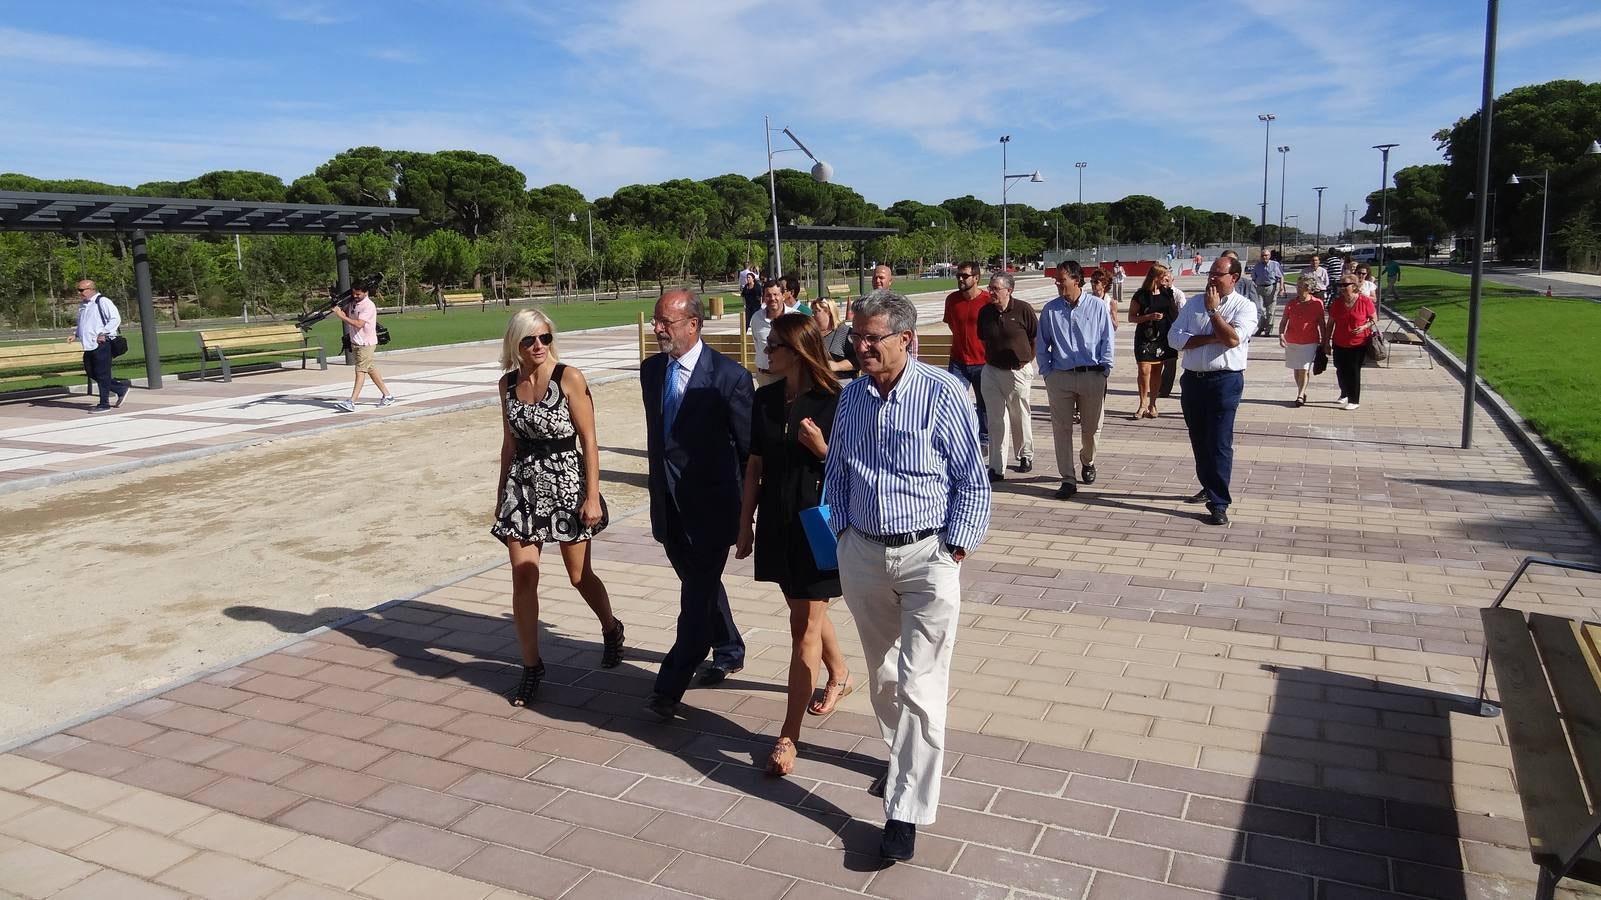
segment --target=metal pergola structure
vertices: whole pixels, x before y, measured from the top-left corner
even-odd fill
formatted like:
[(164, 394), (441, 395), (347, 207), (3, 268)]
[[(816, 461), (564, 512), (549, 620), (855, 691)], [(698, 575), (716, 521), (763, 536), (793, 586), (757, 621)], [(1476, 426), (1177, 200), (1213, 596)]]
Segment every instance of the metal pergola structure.
[(162, 381), (146, 240), (147, 233), (181, 233), (214, 235), (255, 234), (305, 234), (331, 237), (335, 246), (338, 290), (342, 293), (351, 286), (346, 236), (386, 226), (418, 214), (417, 209), (177, 198), (0, 191), (0, 231), (58, 232), (69, 235), (88, 233), (130, 233), (148, 386), (160, 389)]
[[(865, 243), (886, 236), (898, 233), (898, 229), (890, 228), (855, 226), (782, 225), (777, 228), (779, 241), (808, 241), (816, 244), (818, 291), (824, 290), (825, 279), (823, 261), (822, 244), (829, 242), (855, 242), (857, 252), (858, 291), (865, 294), (865, 276), (863, 272)], [(765, 231), (740, 235), (741, 239), (771, 242), (772, 232)]]

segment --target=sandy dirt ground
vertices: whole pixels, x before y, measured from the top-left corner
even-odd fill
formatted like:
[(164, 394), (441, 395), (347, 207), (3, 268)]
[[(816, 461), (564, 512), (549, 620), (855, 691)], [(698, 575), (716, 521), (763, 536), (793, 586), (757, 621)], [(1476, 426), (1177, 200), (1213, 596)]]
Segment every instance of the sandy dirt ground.
[[(301, 631), (505, 559), (505, 549), (489, 535), (501, 433), (498, 405), (276, 441), (189, 462), (160, 465), (130, 473), (0, 496), (0, 619), (8, 626), (10, 651), (0, 671), (0, 743), (250, 652)], [(604, 496), (615, 519), (645, 504), (644, 430), (636, 380), (595, 387)]]

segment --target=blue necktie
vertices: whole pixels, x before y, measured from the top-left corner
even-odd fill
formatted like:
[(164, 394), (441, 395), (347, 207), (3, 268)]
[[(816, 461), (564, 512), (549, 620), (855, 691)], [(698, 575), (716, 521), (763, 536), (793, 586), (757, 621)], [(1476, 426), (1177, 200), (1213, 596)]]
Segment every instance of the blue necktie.
[(664, 435), (670, 435), (682, 400), (682, 389), (679, 379), (679, 373), (682, 368), (679, 359), (671, 359), (668, 366), (662, 407), (663, 429)]

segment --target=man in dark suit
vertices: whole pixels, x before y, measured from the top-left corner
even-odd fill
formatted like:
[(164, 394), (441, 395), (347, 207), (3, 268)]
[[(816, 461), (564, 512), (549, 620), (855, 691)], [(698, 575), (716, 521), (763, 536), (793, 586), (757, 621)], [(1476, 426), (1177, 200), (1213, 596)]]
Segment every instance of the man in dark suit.
[(742, 365), (714, 351), (699, 339), (705, 311), (700, 298), (690, 290), (669, 290), (657, 301), (652, 326), (663, 351), (641, 363), (640, 378), (648, 438), (650, 513), (654, 539), (661, 543), (682, 584), (675, 642), (662, 663), (647, 708), (664, 721), (672, 718), (699, 664), (711, 653), (712, 661), (700, 678), (701, 685), (716, 684), (743, 667), (744, 645), (733, 620), (721, 578), (730, 551), (737, 538), (742, 476), (748, 456), (753, 388), (752, 377)]

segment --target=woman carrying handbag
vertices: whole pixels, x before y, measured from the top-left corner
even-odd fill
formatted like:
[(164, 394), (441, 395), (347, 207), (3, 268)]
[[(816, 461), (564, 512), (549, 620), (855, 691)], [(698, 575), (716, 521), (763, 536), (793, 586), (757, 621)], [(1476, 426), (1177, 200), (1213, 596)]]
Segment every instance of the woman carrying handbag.
[(1358, 409), (1360, 404), (1362, 369), (1377, 321), (1377, 311), (1373, 298), (1361, 293), (1362, 285), (1355, 274), (1345, 274), (1339, 282), (1339, 293), (1329, 306), (1329, 315), (1332, 325), (1324, 349), (1331, 349), (1340, 392), (1338, 403), (1347, 411)]

